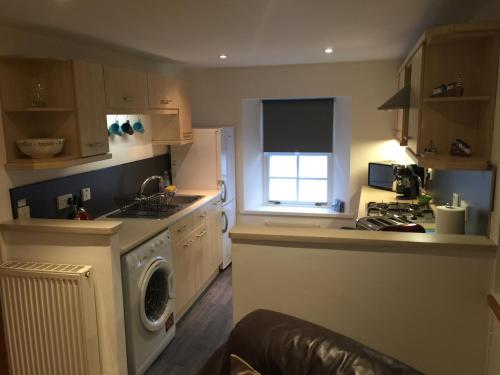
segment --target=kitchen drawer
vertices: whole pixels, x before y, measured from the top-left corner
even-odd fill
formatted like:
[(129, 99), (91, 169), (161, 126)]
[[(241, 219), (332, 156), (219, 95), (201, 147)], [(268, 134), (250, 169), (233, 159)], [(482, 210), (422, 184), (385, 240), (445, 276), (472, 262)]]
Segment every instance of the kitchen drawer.
[(205, 225), (207, 224), (207, 220), (211, 212), (218, 209), (218, 202), (216, 201), (212, 201), (193, 212), (193, 227), (196, 227), (201, 225)]
[(169, 228), (173, 244), (174, 243), (178, 242), (187, 236), (192, 230), (194, 228), (193, 223), (193, 213), (192, 213), (185, 216), (172, 224)]

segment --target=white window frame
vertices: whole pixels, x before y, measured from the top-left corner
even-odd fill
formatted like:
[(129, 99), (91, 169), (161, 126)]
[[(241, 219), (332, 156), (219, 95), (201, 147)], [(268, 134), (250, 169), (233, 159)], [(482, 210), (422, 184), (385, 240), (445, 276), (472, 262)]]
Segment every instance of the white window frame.
[[(333, 153), (290, 152), (264, 152), (263, 183), (264, 201), (264, 205), (271, 206), (281, 205), (282, 206), (319, 207), (329, 207), (332, 205), (333, 191), (333, 180), (334, 176), (333, 171)], [(269, 172), (270, 156), (274, 155), (291, 156), (297, 156), (297, 175), (296, 179), (297, 189), (297, 195), (299, 191), (298, 186), (299, 180), (325, 180), (325, 178), (299, 178), (299, 156), (303, 155), (310, 156), (318, 155), (319, 156), (327, 156), (327, 202), (315, 202), (293, 201), (280, 201), (278, 202), (269, 200), (269, 178), (270, 180)], [(284, 177), (282, 178), (290, 179), (290, 177)], [(274, 178), (281, 178), (279, 177), (271, 177)]]

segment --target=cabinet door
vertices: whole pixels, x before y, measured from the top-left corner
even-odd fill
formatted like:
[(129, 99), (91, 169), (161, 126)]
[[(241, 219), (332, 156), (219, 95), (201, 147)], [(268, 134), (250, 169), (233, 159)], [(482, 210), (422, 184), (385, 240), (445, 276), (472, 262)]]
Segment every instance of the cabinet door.
[(168, 108), (179, 109), (180, 107), (181, 83), (179, 78), (175, 76), (168, 76), (157, 74), (148, 74), (148, 92), (149, 108)]
[(222, 211), (220, 202), (216, 202), (212, 207), (208, 214), (207, 219), (207, 231), (209, 247), (209, 254), (208, 267), (212, 272), (218, 268), (222, 262), (222, 245), (223, 241), (222, 226)]
[(114, 67), (106, 66), (104, 68), (104, 73), (106, 100), (107, 106), (111, 108), (147, 108), (148, 104), (147, 79), (146, 73)]
[(419, 139), (421, 124), (422, 87), (423, 77), (424, 44), (416, 52), (410, 62), (411, 76), (411, 83), (410, 106), (408, 116), (408, 146), (413, 152), (417, 154), (421, 152), (420, 148)]
[(180, 96), (179, 118), (180, 126), (180, 134), (183, 141), (188, 141), (193, 139), (192, 127), (191, 106), (189, 92), (186, 81), (184, 80), (179, 84)]
[[(401, 109), (396, 111), (396, 122), (394, 132), (394, 138), (399, 142), (400, 146), (406, 146), (408, 143), (408, 126), (409, 108)], [(403, 69), (399, 74), (397, 78), (397, 86), (399, 90), (406, 86), (411, 84), (411, 73), (410, 69)]]
[(73, 61), (74, 77), (79, 137), (80, 149), (80, 155), (84, 157), (108, 153), (109, 149), (105, 110), (104, 79), (102, 65), (80, 61)]
[(196, 232), (197, 241), (198, 243), (195, 249), (197, 251), (196, 262), (196, 288), (198, 292), (209, 278), (213, 271), (210, 266), (210, 244), (208, 240), (208, 232), (206, 226), (201, 226)]
[(176, 310), (177, 315), (181, 314), (186, 308), (189, 302), (196, 292), (196, 254), (197, 252), (196, 247), (197, 243), (195, 235), (189, 235), (185, 240), (173, 245), (173, 263), (175, 279), (175, 290), (176, 294), (175, 298)]

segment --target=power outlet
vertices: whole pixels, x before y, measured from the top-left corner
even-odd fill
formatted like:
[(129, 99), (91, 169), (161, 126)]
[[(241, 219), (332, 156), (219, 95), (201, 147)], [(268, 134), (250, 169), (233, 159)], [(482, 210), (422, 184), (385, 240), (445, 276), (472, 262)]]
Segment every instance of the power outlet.
[(57, 200), (57, 209), (60, 210), (69, 207), (69, 199), (73, 199), (73, 194), (67, 194), (59, 196), (58, 196), (56, 200)]
[(465, 210), (465, 222), (467, 223), (469, 221), (470, 211), (470, 207), (469, 203), (463, 200), (460, 203), (460, 207), (464, 208)]
[(89, 187), (87, 188), (85, 188), (81, 189), (81, 193), (82, 201), (87, 201), (91, 199), (91, 191)]
[(20, 207), (17, 209), (18, 219), (28, 219), (31, 217), (30, 214), (30, 206), (26, 205), (21, 207)]

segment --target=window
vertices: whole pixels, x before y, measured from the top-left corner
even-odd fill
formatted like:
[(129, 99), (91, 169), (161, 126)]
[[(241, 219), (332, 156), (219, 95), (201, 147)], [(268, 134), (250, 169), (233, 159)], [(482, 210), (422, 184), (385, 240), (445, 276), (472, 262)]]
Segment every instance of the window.
[(318, 154), (306, 153), (266, 153), (266, 184), (265, 188), (268, 202), (276, 203), (313, 205), (314, 204), (330, 204), (329, 194), (331, 177), (329, 175), (331, 154), (327, 153)]
[(333, 181), (330, 168), (333, 148), (333, 115), (334, 103), (333, 98), (314, 99), (263, 100), (263, 149), (265, 157), (264, 203), (281, 203), (293, 205), (310, 205), (331, 204)]

